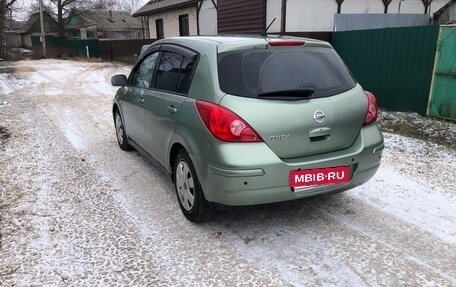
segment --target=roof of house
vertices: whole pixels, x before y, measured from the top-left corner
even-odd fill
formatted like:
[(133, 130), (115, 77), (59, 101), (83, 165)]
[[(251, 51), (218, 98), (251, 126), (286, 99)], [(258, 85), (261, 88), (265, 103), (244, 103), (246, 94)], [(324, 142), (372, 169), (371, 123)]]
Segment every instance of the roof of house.
[(197, 0), (151, 0), (133, 14), (133, 17), (143, 16), (150, 15), (171, 10), (194, 6), (196, 7)]
[(133, 17), (128, 13), (126, 12), (108, 10), (94, 9), (82, 11), (83, 10), (73, 10), (67, 20), (67, 25), (66, 23), (65, 29), (79, 28), (96, 25), (98, 29), (103, 30), (135, 30), (142, 29), (142, 25), (141, 20)]
[(29, 31), (37, 20), (38, 22), (40, 18), (39, 12), (36, 12), (31, 15), (27, 21), (23, 26), (21, 30), (21, 32), (25, 33)]
[[(27, 33), (30, 31), (37, 21), (40, 21), (40, 13), (38, 12), (34, 13), (33, 13), (22, 27), (20, 33)], [(44, 19), (46, 21), (52, 20), (56, 25), (58, 23), (45, 11), (43, 11)]]
[(439, 15), (444, 11), (450, 6), (455, 3), (456, 3), (456, 0), (452, 0), (450, 1), (433, 14), (433, 17), (437, 17)]
[(17, 21), (11, 18), (7, 17), (5, 17), (5, 25), (6, 31), (16, 31), (21, 30), (21, 28), (25, 25), (26, 21)]

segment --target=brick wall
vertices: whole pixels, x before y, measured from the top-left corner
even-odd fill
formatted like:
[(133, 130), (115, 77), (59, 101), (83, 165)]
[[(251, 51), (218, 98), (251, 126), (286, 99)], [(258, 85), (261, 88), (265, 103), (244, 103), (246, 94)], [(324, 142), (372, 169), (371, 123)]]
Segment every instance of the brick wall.
[(179, 16), (181, 15), (188, 14), (189, 20), (189, 31), (190, 35), (197, 35), (197, 19), (196, 10), (195, 6), (190, 8), (186, 8), (168, 12), (166, 12), (150, 16), (149, 17), (149, 24), (150, 38), (155, 40), (157, 36), (156, 33), (156, 19), (163, 19), (164, 31), (164, 38), (179, 36)]

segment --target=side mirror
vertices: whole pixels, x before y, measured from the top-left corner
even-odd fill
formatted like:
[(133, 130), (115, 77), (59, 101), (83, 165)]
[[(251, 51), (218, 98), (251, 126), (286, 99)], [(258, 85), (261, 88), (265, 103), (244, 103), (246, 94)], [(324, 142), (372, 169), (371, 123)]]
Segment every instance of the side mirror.
[(111, 78), (111, 83), (113, 86), (117, 86), (122, 87), (127, 85), (127, 77), (124, 75), (116, 75)]

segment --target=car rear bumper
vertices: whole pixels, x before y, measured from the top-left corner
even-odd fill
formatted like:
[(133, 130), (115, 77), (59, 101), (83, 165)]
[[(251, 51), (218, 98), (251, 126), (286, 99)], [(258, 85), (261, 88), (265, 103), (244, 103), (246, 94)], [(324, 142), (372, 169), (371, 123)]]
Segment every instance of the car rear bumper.
[[(231, 206), (253, 205), (291, 200), (327, 193), (347, 190), (366, 182), (375, 174), (379, 166), (383, 149), (383, 138), (376, 123), (363, 128), (354, 144), (345, 150), (300, 158), (283, 160), (277, 157), (264, 143), (250, 144), (227, 144), (220, 152), (220, 158), (209, 154), (211, 161), (207, 160), (204, 155), (195, 156), (191, 155), (206, 198), (210, 202)], [(348, 184), (316, 187), (294, 192), (289, 186), (289, 172), (298, 168), (305, 169), (331, 167), (337, 166), (350, 166), (351, 174), (351, 180)]]

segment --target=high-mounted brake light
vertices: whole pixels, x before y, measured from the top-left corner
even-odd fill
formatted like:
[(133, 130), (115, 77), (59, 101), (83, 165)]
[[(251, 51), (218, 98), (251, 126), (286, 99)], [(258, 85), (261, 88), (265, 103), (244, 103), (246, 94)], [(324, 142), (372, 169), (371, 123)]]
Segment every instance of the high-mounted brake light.
[(213, 136), (222, 141), (229, 142), (262, 142), (261, 137), (241, 118), (233, 112), (226, 108), (215, 104), (197, 100), (196, 105), (199, 114), (203, 122)]
[(268, 39), (268, 42), (269, 46), (302, 46), (306, 43), (305, 42), (304, 40), (294, 39)]
[(378, 109), (377, 102), (375, 97), (371, 92), (365, 91), (365, 94), (368, 99), (368, 105), (365, 117), (363, 126), (364, 126), (376, 121), (378, 117)]

